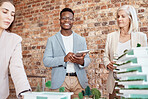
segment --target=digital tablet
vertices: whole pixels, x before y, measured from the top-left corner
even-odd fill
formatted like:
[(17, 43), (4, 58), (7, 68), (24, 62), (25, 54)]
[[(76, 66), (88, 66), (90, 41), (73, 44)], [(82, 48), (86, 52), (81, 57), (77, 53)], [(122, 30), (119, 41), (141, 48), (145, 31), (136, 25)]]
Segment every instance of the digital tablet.
[(77, 53), (75, 55), (78, 57), (82, 56), (85, 52), (86, 54), (90, 51), (89, 50), (85, 50), (83, 51), (77, 51)]

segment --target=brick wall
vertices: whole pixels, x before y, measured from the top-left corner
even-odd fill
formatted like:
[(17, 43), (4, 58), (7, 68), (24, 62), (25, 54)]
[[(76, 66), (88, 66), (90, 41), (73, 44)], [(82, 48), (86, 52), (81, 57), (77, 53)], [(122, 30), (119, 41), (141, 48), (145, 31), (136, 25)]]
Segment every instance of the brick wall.
[[(29, 81), (32, 87), (36, 86), (38, 82), (41, 83), (40, 76), (46, 76), (46, 79), (49, 80), (51, 79), (51, 68), (45, 68), (42, 61), (45, 48), (48, 37), (52, 36), (60, 30), (59, 21), (59, 14), (61, 10), (65, 7), (69, 7), (73, 9), (75, 13), (75, 20), (73, 30), (80, 35), (86, 38), (88, 47), (90, 51), (91, 64), (87, 69), (90, 87), (92, 88), (97, 87), (101, 92), (103, 97), (108, 97), (105, 86), (108, 72), (104, 67), (102, 60), (105, 44), (107, 34), (116, 30), (117, 30), (116, 13), (117, 9), (122, 5), (127, 4), (133, 5), (135, 7), (138, 14), (139, 22), (139, 31), (146, 33), (148, 37), (148, 7), (147, 0), (14, 0), (16, 8), (16, 19), (13, 26), (13, 31), (19, 35), (23, 38), (22, 45), (23, 55), (23, 59), (24, 65), (27, 75), (34, 76), (33, 78), (29, 77)], [(11, 91), (9, 99), (15, 99), (14, 87), (10, 87)], [(13, 86), (13, 83), (11, 81), (10, 86)]]

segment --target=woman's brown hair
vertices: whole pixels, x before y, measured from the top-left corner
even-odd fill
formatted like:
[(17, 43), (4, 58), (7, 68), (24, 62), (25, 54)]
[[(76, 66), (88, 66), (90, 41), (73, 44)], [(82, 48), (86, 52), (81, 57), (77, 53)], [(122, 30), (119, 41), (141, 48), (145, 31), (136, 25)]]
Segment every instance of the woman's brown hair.
[[(13, 5), (14, 5), (13, 0), (0, 0), (0, 5), (1, 7), (4, 2), (9, 2)], [(7, 28), (9, 29), (5, 29), (10, 32), (11, 32), (11, 30), (14, 20), (9, 27)], [(15, 20), (15, 17), (14, 18)]]

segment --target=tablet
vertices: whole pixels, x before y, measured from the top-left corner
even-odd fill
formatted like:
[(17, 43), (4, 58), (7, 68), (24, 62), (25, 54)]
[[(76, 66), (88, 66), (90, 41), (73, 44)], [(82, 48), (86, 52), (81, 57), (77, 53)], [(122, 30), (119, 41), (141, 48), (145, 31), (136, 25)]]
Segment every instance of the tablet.
[(78, 57), (82, 56), (85, 52), (86, 54), (90, 51), (89, 50), (85, 50), (83, 51), (77, 51), (77, 53), (75, 55)]

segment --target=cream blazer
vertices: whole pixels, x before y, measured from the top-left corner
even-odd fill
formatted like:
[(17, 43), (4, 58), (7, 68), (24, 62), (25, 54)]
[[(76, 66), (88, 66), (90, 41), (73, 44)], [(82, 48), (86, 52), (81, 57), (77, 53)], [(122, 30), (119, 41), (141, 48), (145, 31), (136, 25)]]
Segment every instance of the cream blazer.
[[(109, 61), (113, 61), (113, 59), (115, 59), (117, 55), (117, 46), (119, 41), (120, 33), (119, 31), (115, 31), (117, 32), (113, 32), (107, 35), (106, 45), (105, 47), (105, 51), (103, 59), (105, 67), (107, 68), (107, 65), (111, 62)], [(135, 32), (131, 33), (131, 47), (136, 47), (138, 42), (139, 43), (140, 43), (142, 47), (148, 46), (147, 45), (147, 38), (146, 34), (145, 34), (141, 32)], [(115, 80), (113, 76), (113, 72), (109, 70), (109, 74), (107, 80), (107, 84), (106, 88), (107, 86), (107, 91), (111, 94), (112, 94), (115, 84)]]
[(8, 97), (9, 93), (9, 89), (8, 72), (8, 67), (14, 84), (15, 85), (16, 95), (18, 96), (19, 93), (25, 90), (27, 90), (31, 89), (29, 84), (27, 78), (23, 65), (22, 58), (22, 53), (21, 44), (22, 38), (19, 36), (13, 33), (8, 33), (8, 32), (4, 30), (0, 38), (0, 99), (6, 99)]

